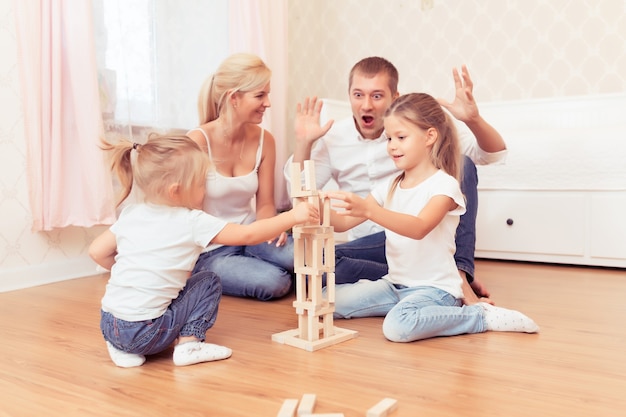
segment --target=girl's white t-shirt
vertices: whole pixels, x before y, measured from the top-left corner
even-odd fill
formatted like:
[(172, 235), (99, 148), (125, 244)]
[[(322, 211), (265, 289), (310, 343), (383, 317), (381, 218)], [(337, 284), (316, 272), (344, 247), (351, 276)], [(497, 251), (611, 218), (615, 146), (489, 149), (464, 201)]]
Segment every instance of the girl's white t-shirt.
[(117, 252), (102, 302), (102, 309), (120, 319), (128, 321), (150, 320), (161, 316), (184, 287), (201, 252), (228, 223), (199, 210), (150, 204), (135, 204), (125, 207), (115, 224), (109, 229), (116, 236)]
[(393, 211), (417, 216), (432, 198), (437, 195), (444, 195), (452, 198), (459, 207), (447, 213), (443, 219), (430, 233), (420, 240), (411, 238), (386, 230), (386, 255), (389, 268), (388, 274), (385, 278), (391, 282), (409, 287), (424, 286), (432, 286), (443, 290), (458, 298), (462, 297), (461, 279), (454, 259), (455, 247), (455, 235), (460, 216), (465, 212), (465, 202), (457, 179), (440, 170), (413, 188), (403, 189), (399, 183), (389, 203), (385, 201), (394, 178), (372, 190), (372, 195), (381, 206)]

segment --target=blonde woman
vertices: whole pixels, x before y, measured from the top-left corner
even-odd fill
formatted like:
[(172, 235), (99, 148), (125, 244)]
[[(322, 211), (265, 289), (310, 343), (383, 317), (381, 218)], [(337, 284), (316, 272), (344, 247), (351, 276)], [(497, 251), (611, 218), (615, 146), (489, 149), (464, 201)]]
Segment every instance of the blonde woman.
[[(272, 105), (269, 98), (271, 71), (257, 55), (240, 53), (229, 56), (205, 82), (199, 95), (198, 104), (200, 126), (186, 133), (210, 158), (212, 165), (206, 180), (206, 197), (203, 208), (207, 213), (233, 223), (248, 224), (257, 219), (264, 219), (277, 215), (274, 200), (274, 175), (276, 156), (274, 136), (260, 126), (265, 112)], [(229, 247), (216, 244), (210, 246), (200, 255), (194, 271), (210, 270), (220, 276), (224, 294), (266, 300), (284, 296), (290, 291), (293, 280), (293, 239), (285, 233), (281, 233), (256, 246), (253, 242), (235, 247)]]

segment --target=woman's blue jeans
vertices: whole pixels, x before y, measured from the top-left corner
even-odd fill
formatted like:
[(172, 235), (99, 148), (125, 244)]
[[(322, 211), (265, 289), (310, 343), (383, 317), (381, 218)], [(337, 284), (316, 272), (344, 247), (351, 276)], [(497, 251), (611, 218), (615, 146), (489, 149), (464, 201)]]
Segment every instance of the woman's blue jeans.
[(201, 253), (193, 271), (212, 271), (220, 277), (223, 289), (223, 294), (231, 296), (250, 297), (262, 300), (268, 300), (284, 296), (290, 291), (293, 281), (294, 263), (293, 240), (292, 236), (288, 236), (287, 242), (282, 247), (276, 247), (274, 243), (269, 244), (265, 242), (251, 246), (223, 246), (209, 252)]
[[(388, 270), (385, 255), (385, 235), (383, 231), (348, 242), (336, 245), (335, 252), (336, 261), (335, 272), (335, 284), (353, 283), (361, 279), (376, 280), (387, 274)], [(464, 271), (467, 275), (468, 282), (472, 283), (475, 271), (474, 257), (476, 240), (476, 221), (478, 202), (478, 195), (477, 190), (478, 180), (476, 167), (469, 157), (465, 156), (463, 178), (461, 184), (461, 189), (466, 199), (466, 213), (462, 215), (456, 232), (456, 252), (454, 256), (458, 270)]]
[(218, 308), (221, 297), (221, 284), (218, 276), (210, 272), (204, 271), (192, 275), (177, 298), (173, 300), (163, 315), (155, 319), (135, 322), (131, 322), (115, 318), (112, 314), (102, 311), (100, 325), (104, 338), (116, 348), (125, 352), (144, 355), (156, 354), (165, 350), (180, 336), (193, 336), (201, 341), (205, 340), (206, 331), (214, 325), (217, 317)]
[(476, 304), (470, 306), (464, 305), (461, 299), (454, 298), (451, 294), (434, 287), (414, 287), (396, 286), (384, 278), (374, 281), (365, 279), (355, 283), (336, 286), (334, 318), (350, 318), (384, 316), (383, 333), (388, 340), (395, 342), (409, 342), (439, 336), (448, 336), (469, 333), (477, 333), (486, 331), (483, 308)]

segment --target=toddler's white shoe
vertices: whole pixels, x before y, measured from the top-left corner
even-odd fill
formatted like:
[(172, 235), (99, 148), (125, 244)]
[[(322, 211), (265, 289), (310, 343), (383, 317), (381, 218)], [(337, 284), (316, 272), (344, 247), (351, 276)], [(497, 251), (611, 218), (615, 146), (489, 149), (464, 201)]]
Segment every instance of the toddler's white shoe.
[(144, 355), (128, 353), (118, 349), (113, 346), (110, 342), (106, 341), (107, 349), (110, 356), (113, 362), (119, 367), (127, 368), (132, 367), (136, 367), (140, 366), (144, 363), (146, 359)]
[(174, 364), (178, 366), (184, 366), (204, 362), (220, 360), (228, 358), (232, 355), (232, 349), (222, 346), (198, 341), (196, 342), (188, 342), (176, 345), (174, 349), (173, 358)]

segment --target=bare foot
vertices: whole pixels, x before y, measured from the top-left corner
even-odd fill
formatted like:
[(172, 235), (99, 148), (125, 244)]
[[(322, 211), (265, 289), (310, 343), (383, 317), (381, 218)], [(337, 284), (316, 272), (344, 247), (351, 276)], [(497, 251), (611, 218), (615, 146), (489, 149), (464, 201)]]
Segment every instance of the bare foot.
[(479, 297), (489, 298), (490, 297), (490, 293), (489, 292), (483, 284), (475, 278), (474, 279), (470, 284), (471, 287), (475, 294)]
[[(465, 271), (459, 269), (459, 273), (462, 278), (462, 282), (463, 302), (466, 305), (472, 305), (481, 302), (486, 303), (492, 305), (496, 305), (489, 297), (488, 292), (481, 283), (475, 280), (470, 284), (469, 284), (467, 275)], [(481, 295), (473, 286), (474, 283), (477, 283), (478, 288), (488, 295)]]

